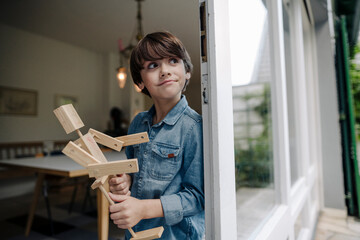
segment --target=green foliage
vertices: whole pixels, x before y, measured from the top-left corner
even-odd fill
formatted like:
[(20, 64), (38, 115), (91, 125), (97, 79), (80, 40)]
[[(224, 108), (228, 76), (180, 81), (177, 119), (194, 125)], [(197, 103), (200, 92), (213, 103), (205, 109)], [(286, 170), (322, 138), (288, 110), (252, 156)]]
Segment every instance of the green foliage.
[[(355, 123), (357, 134), (357, 138), (360, 142), (360, 65), (358, 64), (353, 60), (352, 59), (350, 66), (350, 75), (352, 87), (353, 100), (355, 116)], [(360, 54), (360, 46), (359, 44), (354, 47), (354, 57), (355, 57)]]
[[(263, 126), (263, 130), (259, 136), (255, 138), (250, 138), (246, 139), (247, 143), (249, 147), (246, 149), (242, 149), (238, 146), (235, 145), (235, 154), (236, 188), (237, 190), (241, 187), (267, 187), (272, 181), (272, 174), (273, 170), (272, 159), (271, 134), (270, 129), (271, 129), (270, 110), (270, 88), (268, 84), (266, 84), (264, 90), (261, 103), (254, 107), (253, 111), (261, 118)], [(248, 94), (242, 97), (243, 101), (247, 101), (254, 97), (259, 98), (259, 96), (255, 96)]]

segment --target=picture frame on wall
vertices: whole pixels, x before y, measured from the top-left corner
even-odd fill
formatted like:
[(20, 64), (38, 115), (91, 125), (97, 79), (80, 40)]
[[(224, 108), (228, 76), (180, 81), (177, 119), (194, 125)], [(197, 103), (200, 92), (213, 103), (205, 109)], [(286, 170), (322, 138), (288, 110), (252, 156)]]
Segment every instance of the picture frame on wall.
[(11, 87), (0, 86), (0, 115), (16, 115), (33, 116), (37, 116), (38, 95), (37, 91), (28, 89), (15, 88)]
[(63, 105), (70, 104), (72, 104), (76, 109), (78, 102), (78, 101), (77, 97), (69, 95), (57, 94), (55, 96), (55, 108), (57, 108)]

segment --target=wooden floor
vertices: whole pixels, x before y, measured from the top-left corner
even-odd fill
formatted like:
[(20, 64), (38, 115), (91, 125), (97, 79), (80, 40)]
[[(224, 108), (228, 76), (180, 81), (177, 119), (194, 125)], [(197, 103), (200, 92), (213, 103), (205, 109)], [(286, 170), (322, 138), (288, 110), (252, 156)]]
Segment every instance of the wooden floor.
[[(42, 226), (47, 226), (48, 222), (48, 217), (44, 199), (40, 197), (38, 207), (36, 213), (37, 218), (40, 222), (35, 222), (29, 237), (24, 237), (24, 218), (26, 221), (26, 216), (32, 197), (32, 193), (28, 193), (24, 195), (17, 196), (0, 199), (0, 223), (1, 229), (6, 229), (6, 231), (0, 231), (0, 239), (15, 240), (60, 240), (64, 239), (71, 240), (80, 240), (78, 239), (97, 240), (97, 230), (96, 207), (87, 204), (84, 212), (83, 208), (85, 189), (79, 189), (73, 210), (70, 214), (68, 210), (69, 203), (72, 195), (72, 191), (67, 191), (59, 193), (51, 193), (49, 196), (51, 204), (51, 209), (54, 221), (60, 229), (56, 228), (56, 232), (53, 236)], [(351, 217), (348, 217), (345, 211), (333, 209), (326, 209), (320, 213), (314, 240), (360, 240), (360, 222)], [(109, 229), (109, 240), (120, 240), (124, 239), (124, 232), (110, 222)], [(244, 228), (239, 230), (245, 233), (246, 228), (253, 229), (249, 222), (242, 221)], [(238, 201), (243, 201), (242, 205), (248, 209), (252, 208), (251, 203), (239, 198)], [(272, 192), (262, 192), (261, 196), (267, 196), (265, 197), (272, 200)], [(245, 196), (251, 195), (256, 196), (255, 192), (247, 191)], [(251, 237), (241, 236), (237, 239), (251, 239)], [(266, 213), (268, 208), (259, 212)], [(258, 223), (260, 222), (255, 219), (251, 219)], [(267, 206), (272, 206), (270, 201)], [(93, 192), (91, 192), (93, 197), (95, 197)], [(253, 203), (259, 205), (257, 201)], [(252, 211), (255, 215), (257, 211)], [(93, 198), (95, 205), (95, 198)]]
[(352, 217), (347, 217), (346, 211), (335, 209), (324, 209), (320, 214), (316, 232), (315, 236), (315, 240), (360, 240), (360, 221), (355, 219)]
[[(49, 201), (53, 223), (53, 231), (51, 231), (51, 227), (49, 219), (49, 211), (47, 210), (45, 198), (40, 195), (31, 231), (29, 236), (25, 238), (25, 226), (29, 209), (32, 199), (32, 192), (15, 196), (10, 196), (6, 198), (2, 198), (0, 193), (0, 230), (0, 239), (3, 240), (86, 240), (98, 240), (97, 228), (96, 193), (90, 189), (89, 196), (85, 199), (87, 187), (83, 186), (77, 191), (73, 207), (70, 209), (70, 205), (73, 192), (73, 188), (52, 189), (48, 193)], [(124, 240), (124, 230), (119, 229), (110, 220), (109, 225), (109, 240)]]

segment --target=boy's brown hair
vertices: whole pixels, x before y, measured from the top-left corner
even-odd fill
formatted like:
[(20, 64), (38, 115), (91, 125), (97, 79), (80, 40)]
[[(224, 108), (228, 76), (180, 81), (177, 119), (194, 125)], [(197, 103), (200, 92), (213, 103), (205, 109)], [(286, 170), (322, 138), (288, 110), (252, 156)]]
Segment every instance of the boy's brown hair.
[[(177, 37), (172, 34), (168, 32), (153, 32), (155, 33), (148, 34), (141, 40), (133, 50), (131, 54), (130, 61), (130, 69), (133, 81), (138, 86), (142, 81), (140, 71), (144, 68), (143, 65), (145, 61), (152, 61), (170, 57), (176, 57), (183, 60), (186, 73), (192, 73), (193, 66), (189, 55), (183, 44)], [(145, 86), (142, 91), (145, 94), (151, 97)], [(190, 80), (187, 80), (184, 87), (184, 92)]]

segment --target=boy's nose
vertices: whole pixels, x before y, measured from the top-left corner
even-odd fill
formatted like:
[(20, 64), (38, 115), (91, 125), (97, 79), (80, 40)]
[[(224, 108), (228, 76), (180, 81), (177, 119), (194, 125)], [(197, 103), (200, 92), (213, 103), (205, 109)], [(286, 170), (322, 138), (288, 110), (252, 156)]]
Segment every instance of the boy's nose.
[(161, 67), (160, 76), (163, 77), (170, 76), (171, 74), (167, 66), (162, 65)]
[(162, 72), (161, 75), (161, 77), (171, 76), (171, 73), (169, 72)]

